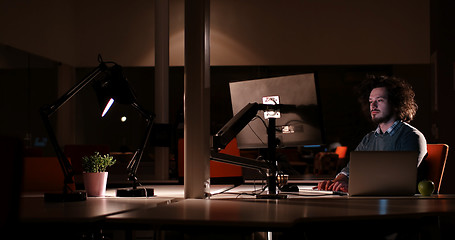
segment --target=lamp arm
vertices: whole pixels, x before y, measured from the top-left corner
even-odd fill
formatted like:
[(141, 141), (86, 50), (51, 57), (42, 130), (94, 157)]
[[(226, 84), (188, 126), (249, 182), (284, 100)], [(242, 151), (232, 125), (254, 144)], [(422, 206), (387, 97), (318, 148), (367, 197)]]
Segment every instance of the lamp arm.
[(48, 112), (50, 108), (47, 105), (40, 110), (42, 120), (49, 137), (49, 139), (53, 147), (63, 173), (64, 177), (65, 191), (67, 184), (73, 183), (73, 178), (74, 174), (73, 169), (71, 164), (63, 152), (59, 145), (54, 131), (49, 120), (49, 116)]
[(253, 159), (237, 156), (221, 153), (216, 150), (211, 149), (211, 153), (210, 160), (214, 160), (215, 161), (234, 165), (247, 168), (254, 169), (261, 171), (264, 171), (270, 169), (270, 167), (268, 163), (264, 161), (261, 161)]
[(134, 182), (133, 187), (134, 188), (136, 188), (136, 182), (137, 180), (136, 173), (142, 157), (143, 153), (144, 150), (146, 146), (153, 126), (153, 121), (155, 117), (155, 114), (151, 113), (150, 113), (140, 106), (138, 103), (135, 102), (131, 104), (146, 120), (147, 124), (145, 133), (143, 137), (141, 145), (138, 147), (135, 153), (130, 161), (127, 166), (128, 175), (128, 179)]
[(103, 62), (81, 81), (76, 85), (69, 90), (52, 104), (53, 105), (48, 105), (44, 107), (47, 108), (46, 113), (49, 117), (54, 113), (64, 104), (76, 94), (81, 90), (84, 88), (91, 82), (101, 73), (105, 71), (106, 67), (106, 66)]
[(212, 138), (212, 149), (224, 149), (232, 139), (236, 137), (237, 134), (241, 132), (241, 131), (256, 115), (260, 107), (258, 103), (249, 103), (240, 111), (229, 120)]
[(92, 71), (89, 75), (59, 98), (51, 105), (44, 105), (40, 110), (40, 114), (46, 130), (49, 136), (50, 141), (55, 151), (64, 176), (65, 192), (67, 189), (67, 184), (74, 183), (73, 179), (74, 173), (72, 166), (68, 159), (63, 152), (59, 145), (57, 140), (56, 135), (52, 126), (49, 119), (59, 108), (97, 77), (100, 73), (104, 71), (106, 67), (102, 61), (99, 66)]

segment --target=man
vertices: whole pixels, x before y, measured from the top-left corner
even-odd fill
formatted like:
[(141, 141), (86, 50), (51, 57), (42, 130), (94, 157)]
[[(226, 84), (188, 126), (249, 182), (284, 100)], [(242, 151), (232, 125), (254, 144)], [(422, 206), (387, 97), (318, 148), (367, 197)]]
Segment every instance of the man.
[[(360, 88), (361, 94), (359, 100), (363, 107), (369, 114), (372, 120), (377, 126), (376, 130), (369, 133), (365, 136), (354, 151), (419, 151), (418, 166), (426, 155), (427, 151), (426, 146), (426, 140), (423, 134), (408, 123), (414, 118), (418, 107), (414, 100), (415, 93), (407, 82), (401, 79), (393, 77), (370, 77), (362, 83)], [(333, 180), (328, 180), (318, 183), (317, 189), (322, 190), (341, 191), (348, 192), (349, 162)]]

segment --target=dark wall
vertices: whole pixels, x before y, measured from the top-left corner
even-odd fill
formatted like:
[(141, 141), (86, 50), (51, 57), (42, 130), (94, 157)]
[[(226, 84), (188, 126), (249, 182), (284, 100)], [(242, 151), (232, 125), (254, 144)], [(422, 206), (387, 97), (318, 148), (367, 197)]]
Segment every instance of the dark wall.
[[(58, 64), (53, 61), (6, 46), (0, 45), (0, 81), (1, 85), (0, 90), (0, 134), (10, 136), (19, 139), (24, 139), (26, 150), (32, 154), (43, 154), (52, 153), (53, 149), (44, 139), (48, 137), (39, 114), (39, 110), (42, 105), (52, 103), (57, 97), (57, 86)], [(45, 143), (45, 148), (40, 145)]]
[(449, 0), (435, 0), (430, 1), (431, 19), (431, 49), (432, 79), (431, 92), (432, 100), (431, 123), (435, 142), (444, 143), (449, 144), (449, 152), (440, 193), (455, 193), (455, 163), (453, 160), (455, 156), (455, 130), (454, 126), (455, 118), (454, 108), (455, 98), (455, 44), (455, 36), (454, 32), (455, 26), (455, 16), (453, 13), (455, 9), (455, 1)]

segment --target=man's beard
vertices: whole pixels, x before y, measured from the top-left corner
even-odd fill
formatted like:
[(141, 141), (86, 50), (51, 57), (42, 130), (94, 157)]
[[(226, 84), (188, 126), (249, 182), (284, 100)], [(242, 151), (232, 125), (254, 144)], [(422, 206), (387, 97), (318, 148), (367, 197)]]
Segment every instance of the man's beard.
[(381, 117), (377, 117), (373, 118), (372, 116), (372, 119), (373, 123), (378, 124), (387, 122), (392, 118), (393, 114), (391, 113), (387, 114), (389, 115), (385, 115)]

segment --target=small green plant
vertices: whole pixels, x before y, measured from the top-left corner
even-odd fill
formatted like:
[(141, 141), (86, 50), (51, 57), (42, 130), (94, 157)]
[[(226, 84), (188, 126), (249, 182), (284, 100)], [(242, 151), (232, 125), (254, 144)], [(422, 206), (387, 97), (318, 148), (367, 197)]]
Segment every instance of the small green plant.
[(113, 157), (108, 154), (102, 156), (99, 152), (95, 152), (95, 154), (90, 156), (84, 156), (82, 159), (82, 165), (85, 172), (105, 172), (107, 167), (112, 166), (116, 161)]

